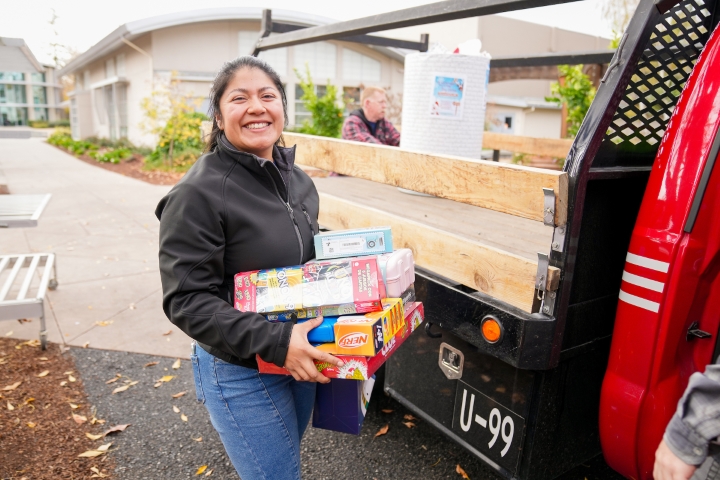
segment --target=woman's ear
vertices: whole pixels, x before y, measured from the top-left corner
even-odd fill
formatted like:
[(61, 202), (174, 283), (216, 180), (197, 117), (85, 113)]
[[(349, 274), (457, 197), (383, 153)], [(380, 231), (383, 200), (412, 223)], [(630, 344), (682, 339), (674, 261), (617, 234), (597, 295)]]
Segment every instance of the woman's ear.
[(222, 121), (222, 119), (218, 114), (215, 118), (215, 121), (217, 125), (220, 130), (223, 130), (224, 128)]

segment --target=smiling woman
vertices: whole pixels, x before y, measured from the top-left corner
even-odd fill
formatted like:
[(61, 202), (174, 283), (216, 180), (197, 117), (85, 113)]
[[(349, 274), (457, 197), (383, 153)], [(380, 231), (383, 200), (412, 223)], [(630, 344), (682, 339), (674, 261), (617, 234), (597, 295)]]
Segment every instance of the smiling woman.
[[(235, 273), (300, 264), (314, 258), (313, 237), (319, 228), (317, 223), (319, 200), (313, 181), (294, 164), (295, 148), (282, 147), (282, 131), (287, 121), (285, 92), (277, 73), (263, 61), (253, 57), (241, 57), (224, 65), (214, 81), (210, 98), (213, 127), (205, 154), (196, 162), (178, 184), (161, 201), (155, 213), (160, 220), (160, 268), (164, 294), (163, 307), (169, 319), (195, 340), (191, 356), (198, 400), (205, 405), (235, 468), (244, 480), (259, 478), (300, 479), (300, 442), (310, 417), (315, 395), (315, 382), (330, 381), (316, 370), (313, 359), (341, 366), (340, 360), (311, 346), (306, 334), (322, 322), (321, 317), (296, 326), (291, 323), (271, 323), (259, 314), (232, 309)], [(258, 374), (256, 356), (289, 370), (292, 376)]]

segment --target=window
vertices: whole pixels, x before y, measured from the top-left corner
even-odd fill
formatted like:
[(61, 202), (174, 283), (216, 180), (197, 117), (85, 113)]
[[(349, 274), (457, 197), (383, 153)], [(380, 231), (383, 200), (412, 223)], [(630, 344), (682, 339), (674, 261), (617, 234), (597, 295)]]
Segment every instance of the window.
[(33, 99), (33, 104), (47, 104), (46, 88), (42, 86), (32, 85)]
[(0, 84), (0, 103), (16, 103), (23, 104), (27, 103), (26, 96), (26, 92), (25, 85), (6, 85)]
[(106, 60), (105, 67), (106, 78), (110, 78), (116, 76), (115, 63), (113, 58)]
[(343, 52), (343, 79), (348, 80), (352, 80), (362, 82), (381, 82), (381, 63), (377, 60), (344, 47)]
[[(267, 62), (280, 76), (287, 76), (287, 48), (279, 48), (261, 52), (257, 57)], [(249, 55), (254, 45), (259, 37), (259, 31), (239, 31), (239, 56)]]
[(336, 66), (337, 50), (335, 45), (327, 42), (312, 43), (294, 46), (294, 67), (304, 74), (307, 65), (314, 81), (323, 81), (336, 78)]
[(19, 72), (0, 72), (0, 80), (13, 81), (24, 81), (24, 74)]
[(28, 113), (27, 108), (21, 107), (0, 107), (0, 125), (7, 126), (12, 126), (27, 125)]
[(31, 82), (34, 83), (44, 83), (46, 80), (45, 73), (31, 73)]
[(46, 108), (34, 108), (34, 115), (35, 121), (39, 121), (40, 120), (44, 121), (48, 121), (49, 118), (48, 113), (48, 109)]
[[(311, 114), (305, 106), (305, 102), (301, 98), (303, 94), (302, 88), (296, 84), (295, 87), (295, 126), (301, 126), (306, 120), (311, 121), (312, 119)], [(315, 85), (315, 91), (318, 96), (324, 96), (326, 93), (326, 85)]]
[(123, 77), (126, 75), (125, 62), (125, 54), (121, 54), (116, 57), (116, 64), (117, 76), (119, 77)]

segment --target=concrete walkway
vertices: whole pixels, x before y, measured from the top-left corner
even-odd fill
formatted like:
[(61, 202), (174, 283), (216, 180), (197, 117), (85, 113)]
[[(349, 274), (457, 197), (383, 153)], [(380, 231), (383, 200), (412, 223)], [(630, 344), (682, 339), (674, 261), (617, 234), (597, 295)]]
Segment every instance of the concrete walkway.
[[(159, 224), (154, 215), (156, 204), (171, 187), (152, 185), (86, 164), (36, 138), (26, 139), (0, 139), (0, 169), (4, 174), (11, 194), (49, 193), (53, 195), (36, 228), (0, 230), (0, 253), (52, 252), (56, 254), (59, 285), (56, 291), (49, 292), (46, 301), (46, 317), (50, 342), (93, 348), (188, 358), (190, 339), (166, 319), (161, 306), (161, 289), (157, 257)], [(12, 338), (38, 339), (39, 319), (33, 319), (30, 323), (0, 322), (0, 335), (5, 336), (12, 330)]]

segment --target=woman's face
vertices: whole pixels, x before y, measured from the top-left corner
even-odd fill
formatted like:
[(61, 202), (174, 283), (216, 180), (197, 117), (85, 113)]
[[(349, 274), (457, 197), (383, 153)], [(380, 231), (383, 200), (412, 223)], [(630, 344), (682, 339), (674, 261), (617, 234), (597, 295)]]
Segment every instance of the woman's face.
[(272, 148), (281, 135), (284, 124), (284, 114), (281, 96), (280, 92), (267, 74), (256, 68), (246, 67), (237, 71), (229, 83), (220, 99), (220, 115), (217, 119), (218, 127), (224, 131), (227, 138), (238, 150), (253, 154), (272, 161)]

